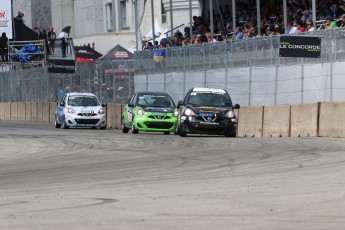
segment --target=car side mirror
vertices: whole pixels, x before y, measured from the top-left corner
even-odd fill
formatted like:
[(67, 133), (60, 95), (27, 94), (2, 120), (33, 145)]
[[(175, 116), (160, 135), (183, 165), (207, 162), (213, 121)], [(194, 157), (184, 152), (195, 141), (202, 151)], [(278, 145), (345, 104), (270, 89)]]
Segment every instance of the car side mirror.
[(134, 104), (132, 103), (128, 103), (128, 107), (134, 107)]
[(103, 103), (102, 102), (101, 107), (106, 107), (106, 105), (107, 104)]
[(65, 103), (62, 101), (59, 103), (58, 103), (60, 106), (65, 107)]
[(181, 108), (179, 107), (183, 105), (183, 100), (179, 100), (181, 101), (178, 101), (177, 108)]
[(240, 105), (239, 104), (235, 104), (234, 107), (234, 109), (240, 109)]

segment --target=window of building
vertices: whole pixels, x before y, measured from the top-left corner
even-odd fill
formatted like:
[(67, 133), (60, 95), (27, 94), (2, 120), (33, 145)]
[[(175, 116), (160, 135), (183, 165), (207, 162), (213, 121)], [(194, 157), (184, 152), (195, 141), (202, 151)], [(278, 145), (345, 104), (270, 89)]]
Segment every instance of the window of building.
[(163, 1), (161, 0), (161, 11), (162, 19), (162, 23), (166, 23), (167, 21), (167, 17), (165, 8), (163, 4)]
[(108, 32), (114, 31), (114, 23), (113, 18), (114, 20), (113, 13), (113, 7), (112, 3), (107, 3), (106, 6), (106, 28)]
[(120, 17), (121, 27), (123, 29), (128, 29), (127, 18), (127, 11), (126, 7), (127, 3), (126, 0), (121, 0), (120, 3), (120, 15), (121, 19)]

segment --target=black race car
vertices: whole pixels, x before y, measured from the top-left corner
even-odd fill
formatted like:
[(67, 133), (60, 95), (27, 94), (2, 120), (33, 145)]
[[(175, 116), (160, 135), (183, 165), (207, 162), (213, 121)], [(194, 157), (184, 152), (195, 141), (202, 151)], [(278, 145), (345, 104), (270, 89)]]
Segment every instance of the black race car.
[(240, 105), (236, 104), (233, 106), (231, 99), (228, 93), (224, 89), (201, 88), (191, 88), (188, 92), (184, 99), (178, 102), (178, 117), (177, 121), (178, 123), (176, 132), (182, 137), (185, 137), (188, 133), (195, 134), (207, 134), (224, 135), (227, 137), (236, 137), (236, 133), (237, 119), (233, 109), (239, 109)]

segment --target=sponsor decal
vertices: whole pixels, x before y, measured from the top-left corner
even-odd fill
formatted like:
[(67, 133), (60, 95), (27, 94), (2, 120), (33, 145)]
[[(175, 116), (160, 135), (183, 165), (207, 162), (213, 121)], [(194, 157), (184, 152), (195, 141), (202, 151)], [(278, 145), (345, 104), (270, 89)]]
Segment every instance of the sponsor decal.
[[(11, 4), (11, 0), (0, 0), (0, 29), (1, 33), (3, 32), (5, 32), (8, 38), (11, 39), (13, 38), (12, 23), (12, 17)], [(1, 37), (1, 34), (0, 35)]]
[(317, 36), (281, 36), (280, 38), (279, 53), (280, 57), (295, 57), (316, 58), (320, 58), (321, 54), (321, 37)]
[(75, 71), (75, 61), (73, 60), (48, 60), (48, 72), (53, 73), (69, 73), (73, 74)]
[(128, 58), (129, 57), (128, 52), (124, 51), (115, 51), (114, 54), (115, 58)]

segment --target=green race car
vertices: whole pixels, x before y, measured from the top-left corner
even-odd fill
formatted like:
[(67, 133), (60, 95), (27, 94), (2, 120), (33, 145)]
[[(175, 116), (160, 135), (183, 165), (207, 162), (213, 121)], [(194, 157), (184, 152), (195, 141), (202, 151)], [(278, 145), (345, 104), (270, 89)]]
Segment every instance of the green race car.
[(139, 92), (132, 96), (123, 111), (122, 118), (122, 132), (127, 134), (130, 129), (134, 135), (140, 132), (138, 131), (153, 132), (162, 132), (165, 134), (170, 134), (170, 132), (175, 132), (176, 128), (177, 118), (177, 110), (174, 102), (168, 94), (160, 92)]

